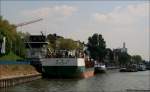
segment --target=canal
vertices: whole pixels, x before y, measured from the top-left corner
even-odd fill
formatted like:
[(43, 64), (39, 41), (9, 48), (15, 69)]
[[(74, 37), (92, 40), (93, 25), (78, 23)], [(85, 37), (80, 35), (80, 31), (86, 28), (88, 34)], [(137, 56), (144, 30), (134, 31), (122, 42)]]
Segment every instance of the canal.
[(129, 89), (138, 89), (136, 90), (150, 89), (150, 71), (131, 72), (125, 73), (118, 72), (118, 70), (117, 70), (110, 70), (106, 72), (108, 73), (102, 74), (98, 74), (93, 77), (85, 79), (41, 79), (28, 83), (26, 83), (12, 87), (0, 89), (0, 92), (127, 92), (124, 90)]

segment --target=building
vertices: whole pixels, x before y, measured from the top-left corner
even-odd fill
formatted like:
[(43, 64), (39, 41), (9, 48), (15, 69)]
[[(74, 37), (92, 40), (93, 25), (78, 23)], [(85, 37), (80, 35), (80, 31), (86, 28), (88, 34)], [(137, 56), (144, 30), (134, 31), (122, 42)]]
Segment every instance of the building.
[(121, 52), (126, 52), (127, 54), (127, 50), (125, 42), (123, 44), (123, 48), (120, 48)]
[(115, 63), (118, 63), (119, 61), (119, 54), (125, 52), (123, 53), (127, 53), (128, 50), (127, 50), (125, 42), (124, 41), (123, 46), (124, 47), (120, 48), (113, 49), (113, 54)]
[(127, 54), (127, 50), (125, 42), (124, 41), (123, 46), (122, 48), (117, 48), (112, 51), (119, 52), (126, 52)]

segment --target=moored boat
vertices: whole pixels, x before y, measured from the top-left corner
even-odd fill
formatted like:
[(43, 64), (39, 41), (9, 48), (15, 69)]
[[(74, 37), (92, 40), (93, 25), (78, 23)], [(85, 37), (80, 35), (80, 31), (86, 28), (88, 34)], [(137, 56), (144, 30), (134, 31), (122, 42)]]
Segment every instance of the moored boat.
[(46, 59), (42, 59), (42, 71), (44, 74), (45, 75), (49, 77), (66, 77), (64, 78), (69, 77), (76, 77), (85, 78), (90, 77), (94, 75), (94, 69), (93, 67), (89, 68), (88, 69), (85, 65), (85, 61), (84, 58), (44, 58)]
[(129, 65), (125, 66), (127, 67), (120, 68), (120, 72), (137, 72), (138, 70), (137, 65), (133, 64)]
[(95, 63), (94, 69), (95, 73), (105, 73), (107, 69), (105, 65), (105, 64), (97, 62), (96, 60)]
[(146, 65), (142, 64), (139, 64), (138, 67), (138, 71), (145, 71), (146, 69)]
[(38, 36), (34, 35), (29, 37), (30, 39), (29, 41), (25, 42), (26, 44), (27, 49), (28, 47), (27, 54), (28, 58), (32, 59), (32, 60), (35, 66), (39, 61), (38, 65), (39, 65), (44, 76), (49, 77), (54, 77), (54, 78), (58, 77), (62, 78), (74, 77), (86, 78), (94, 76), (94, 62), (88, 59), (88, 54), (87, 56), (84, 52), (84, 50), (71, 50), (73, 51), (65, 50), (55, 50), (49, 53), (47, 46), (49, 44), (46, 41), (46, 37), (42, 35), (40, 36), (39, 34)]

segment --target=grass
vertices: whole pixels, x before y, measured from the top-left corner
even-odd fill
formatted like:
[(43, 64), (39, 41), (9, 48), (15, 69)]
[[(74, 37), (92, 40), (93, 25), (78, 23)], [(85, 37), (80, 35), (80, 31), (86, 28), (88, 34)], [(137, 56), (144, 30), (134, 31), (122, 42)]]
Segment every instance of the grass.
[(36, 71), (38, 70), (34, 69), (36, 68), (31, 65), (24, 65), (20, 64), (22, 65), (0, 65), (0, 78), (3, 78), (13, 76), (20, 76), (34, 74), (38, 74), (40, 73)]
[(1, 57), (0, 56), (0, 60), (9, 60), (14, 61), (18, 59), (24, 59), (11, 52), (9, 53), (8, 54)]
[[(3, 78), (11, 76), (18, 76), (25, 75), (34, 74), (38, 74), (37, 70), (32, 65), (24, 64), (13, 64), (9, 65), (0, 65), (0, 78)], [(8, 61), (6, 60), (10, 61), (14, 61), (20, 59), (24, 59), (11, 52), (6, 55), (0, 57), (0, 61)]]

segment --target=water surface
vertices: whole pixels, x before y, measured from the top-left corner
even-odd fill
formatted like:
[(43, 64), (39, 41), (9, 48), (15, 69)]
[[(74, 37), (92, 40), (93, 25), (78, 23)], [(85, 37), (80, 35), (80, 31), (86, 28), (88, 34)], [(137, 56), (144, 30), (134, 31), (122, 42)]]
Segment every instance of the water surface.
[(121, 73), (123, 72), (118, 72), (118, 70), (110, 70), (106, 72), (108, 73), (102, 74), (98, 74), (95, 76), (90, 78), (84, 79), (41, 79), (31, 82), (18, 85), (13, 87), (0, 89), (0, 92), (126, 92), (126, 89), (140, 89), (138, 90), (146, 89), (150, 89), (150, 71), (133, 72), (129, 72)]

